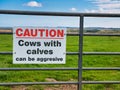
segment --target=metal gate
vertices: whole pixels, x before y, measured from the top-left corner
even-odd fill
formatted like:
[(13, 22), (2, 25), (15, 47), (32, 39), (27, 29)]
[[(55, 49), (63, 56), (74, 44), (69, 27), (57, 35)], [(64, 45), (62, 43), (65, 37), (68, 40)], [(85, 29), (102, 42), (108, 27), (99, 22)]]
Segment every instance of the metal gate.
[[(64, 84), (76, 84), (78, 89), (78, 90), (82, 90), (82, 84), (120, 84), (120, 81), (82, 81), (82, 70), (120, 70), (120, 67), (110, 67), (106, 68), (102, 67), (100, 68), (96, 68), (90, 67), (92, 68), (82, 67), (82, 58), (83, 60), (82, 56), (85, 55), (120, 55), (120, 52), (83, 52), (83, 36), (120, 36), (120, 34), (83, 34), (84, 24), (84, 17), (115, 17), (113, 18), (118, 17), (120, 17), (120, 14), (109, 14), (87, 13), (73, 13), (57, 12), (44, 12), (28, 11), (23, 11), (7, 10), (0, 10), (0, 14), (7, 14), (14, 15), (12, 14), (19, 15), (35, 15), (42, 16), (40, 15), (49, 16), (65, 16), (78, 17), (80, 18), (79, 27), (79, 34), (69, 34), (67, 35), (74, 36), (79, 36), (79, 52), (66, 52), (67, 55), (78, 55), (79, 58), (78, 63), (78, 68), (71, 68), (73, 67), (69, 68), (0, 68), (0, 71), (23, 71), (40, 70), (58, 70), (56, 71), (61, 70), (74, 70), (78, 71), (78, 81), (76, 82), (21, 82), (15, 83), (17, 82), (13, 83), (15, 82), (7, 83), (0, 83), (0, 86), (4, 86), (21, 85), (47, 85)], [(12, 55), (12, 52), (0, 52), (1, 55)], [(0, 34), (14, 34), (12, 33), (4, 32), (0, 32)], [(13, 28), (8, 28), (11, 29)]]

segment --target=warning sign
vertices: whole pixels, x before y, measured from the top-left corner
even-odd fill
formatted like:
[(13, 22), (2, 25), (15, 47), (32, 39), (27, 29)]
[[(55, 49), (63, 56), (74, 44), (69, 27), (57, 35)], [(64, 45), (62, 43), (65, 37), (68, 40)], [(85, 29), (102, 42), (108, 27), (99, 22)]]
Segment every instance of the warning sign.
[(65, 64), (66, 50), (66, 28), (53, 28), (37, 27), (14, 27), (13, 32), (13, 63), (16, 64)]

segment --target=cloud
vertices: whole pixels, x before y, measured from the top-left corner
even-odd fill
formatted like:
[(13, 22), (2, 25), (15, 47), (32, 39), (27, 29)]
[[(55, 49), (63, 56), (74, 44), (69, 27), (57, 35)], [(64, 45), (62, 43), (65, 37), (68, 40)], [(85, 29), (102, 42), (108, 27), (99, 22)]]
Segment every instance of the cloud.
[(89, 0), (90, 2), (94, 4), (97, 8), (97, 9), (90, 10), (86, 9), (85, 11), (91, 13), (89, 12), (96, 13), (120, 13), (120, 0)]
[(100, 8), (98, 9), (93, 9), (91, 10), (85, 9), (86, 14), (87, 13), (120, 13), (120, 9), (104, 9)]
[(119, 8), (120, 10), (120, 3), (109, 3), (105, 4), (99, 4), (98, 7), (106, 9), (110, 9), (117, 8), (115, 9)]
[(107, 3), (111, 1), (112, 0), (89, 0), (93, 3)]
[(78, 10), (77, 9), (73, 7), (74, 8), (72, 8), (69, 10), (74, 12)]
[(40, 3), (36, 1), (31, 1), (22, 5), (25, 5), (23, 6), (35, 7), (42, 7), (42, 3)]

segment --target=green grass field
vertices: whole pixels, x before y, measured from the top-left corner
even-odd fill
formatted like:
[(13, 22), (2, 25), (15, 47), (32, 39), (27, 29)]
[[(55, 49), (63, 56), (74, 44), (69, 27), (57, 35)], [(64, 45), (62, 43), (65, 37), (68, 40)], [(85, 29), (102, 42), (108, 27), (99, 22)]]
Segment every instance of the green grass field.
[[(58, 81), (77, 81), (78, 76), (77, 73), (79, 72), (75, 71), (33, 71), (17, 71), (19, 72), (13, 71), (0, 71), (0, 83), (5, 82), (44, 82), (48, 78), (54, 79)], [(120, 37), (116, 37), (102, 36), (104, 37), (96, 36), (85, 36), (84, 39), (84, 44), (83, 51), (86, 52), (120, 52)], [(62, 64), (58, 65), (54, 64), (53, 65), (45, 64), (46, 65), (40, 64), (12, 64), (12, 55), (0, 55), (0, 68), (18, 67), (19, 68), (33, 68), (37, 67), (41, 68), (56, 67), (77, 67), (78, 60), (78, 56), (74, 55), (70, 56), (71, 55), (67, 55), (66, 60), (66, 64)], [(83, 58), (83, 67), (120, 67), (120, 56), (118, 55), (106, 55), (108, 56), (102, 55), (84, 55)], [(83, 75), (82, 76), (84, 81), (107, 81), (120, 81), (120, 71), (115, 70), (113, 71), (96, 71), (92, 70), (94, 71), (83, 71)], [(120, 86), (119, 84), (113, 85), (115, 84), (98, 84), (94, 85), (93, 84), (89, 85), (83, 85), (83, 90), (120, 90)], [(0, 35), (0, 51), (12, 51), (12, 35)], [(78, 40), (79, 40), (77, 36), (68, 36), (67, 39), (67, 51), (70, 52), (77, 52), (79, 48), (78, 46), (79, 44)], [(44, 90), (42, 86), (40, 85), (34, 85), (32, 86), (26, 86), (30, 89), (27, 90)], [(11, 90), (12, 86), (10, 87), (5, 87), (1, 86), (0, 89), (1, 90)]]

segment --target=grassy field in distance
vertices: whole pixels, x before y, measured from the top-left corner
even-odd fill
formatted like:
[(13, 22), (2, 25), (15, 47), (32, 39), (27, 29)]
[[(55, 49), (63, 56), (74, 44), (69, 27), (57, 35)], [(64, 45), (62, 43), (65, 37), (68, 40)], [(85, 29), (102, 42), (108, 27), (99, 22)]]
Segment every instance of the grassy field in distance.
[[(77, 71), (35, 71), (17, 71), (19, 72), (13, 71), (0, 71), (0, 83), (5, 82), (42, 82), (47, 81), (48, 78), (53, 79), (57, 81), (77, 81), (78, 75), (77, 76)], [(86, 52), (120, 52), (120, 37), (116, 37), (102, 36), (104, 37), (96, 36), (85, 36), (84, 39), (84, 44), (83, 51)], [(78, 60), (78, 56), (73, 56), (67, 55), (66, 60), (66, 64), (55, 65), (51, 65), (45, 64), (47, 65), (37, 64), (25, 64), (27, 65), (21, 64), (12, 64), (12, 55), (0, 55), (0, 68), (11, 68), (15, 67), (20, 68), (33, 68), (37, 67), (42, 68), (51, 67), (77, 67)], [(83, 67), (120, 67), (120, 56), (118, 55), (106, 55), (108, 56), (102, 55), (90, 55), (88, 56), (84, 55), (83, 58)], [(83, 81), (113, 81), (120, 81), (120, 71), (114, 70), (116, 71), (83, 71)], [(118, 84), (115, 85), (111, 84), (99, 84), (95, 85), (91, 84), (92, 85), (83, 85), (83, 90), (120, 90), (120, 85)], [(12, 35), (0, 35), (0, 51), (12, 51)], [(78, 40), (80, 39), (76, 36), (68, 36), (67, 39), (67, 51), (72, 52), (77, 52), (79, 43)], [(29, 86), (25, 86), (29, 88), (28, 90), (44, 90), (42, 86), (38, 85), (33, 85), (33, 87)], [(10, 87), (5, 87), (1, 86), (0, 89), (1, 90), (11, 90), (12, 86)]]

